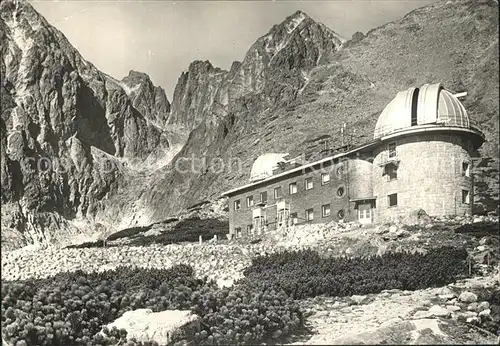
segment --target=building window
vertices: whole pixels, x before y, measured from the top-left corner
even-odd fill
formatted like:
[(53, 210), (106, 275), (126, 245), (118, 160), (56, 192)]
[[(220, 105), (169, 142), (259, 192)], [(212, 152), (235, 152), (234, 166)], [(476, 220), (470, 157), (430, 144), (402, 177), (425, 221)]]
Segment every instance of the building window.
[(462, 165), (462, 175), (468, 177), (470, 177), (470, 164), (467, 162), (463, 162)]
[(305, 179), (305, 189), (308, 190), (312, 189), (313, 187), (313, 181), (312, 177), (310, 177)]
[(260, 199), (261, 203), (267, 203), (267, 191), (264, 191), (260, 193)]
[(330, 180), (330, 175), (327, 173), (325, 173), (321, 175), (322, 186), (323, 185), (328, 184)]
[(388, 144), (389, 158), (392, 158), (397, 156), (396, 147), (396, 143), (394, 142)]
[(282, 196), (282, 190), (281, 186), (274, 188), (274, 198), (277, 199), (281, 198)]
[(387, 176), (388, 181), (397, 180), (397, 167), (391, 164), (389, 164), (386, 166), (386, 170)]
[(345, 192), (345, 188), (343, 187), (339, 187), (337, 190), (337, 196), (340, 197), (344, 196)]
[(397, 198), (397, 194), (395, 193), (396, 194), (392, 194), (388, 195), (388, 203), (389, 207), (396, 206), (397, 206), (398, 202)]
[(240, 200), (235, 200), (234, 203), (234, 210), (240, 210), (241, 208), (241, 204)]
[(311, 209), (307, 209), (305, 212), (306, 220), (308, 221), (312, 221), (314, 219), (314, 215), (312, 207)]
[(327, 205), (322, 205), (322, 217), (326, 217), (330, 216), (330, 204), (325, 204)]
[(345, 215), (345, 213), (343, 209), (342, 209), (338, 211), (337, 215), (339, 219), (343, 219)]
[(296, 212), (292, 213), (290, 215), (291, 221), (292, 219), (292, 224), (294, 224), (294, 225), (298, 223), (298, 217)]
[(344, 174), (344, 164), (341, 164), (337, 167), (336, 172), (337, 176), (340, 176), (338, 177), (342, 176), (343, 172)]
[(296, 194), (297, 192), (297, 183), (293, 182), (295, 183), (290, 183), (289, 186), (289, 192), (290, 196), (292, 194)]
[(254, 205), (254, 201), (253, 196), (248, 196), (246, 200), (247, 202), (247, 207), (252, 207)]
[(253, 225), (252, 224), (248, 224), (250, 225), (247, 225), (246, 232), (247, 230), (247, 235), (252, 235), (253, 231), (252, 233), (253, 229)]
[(241, 227), (236, 227), (235, 230), (235, 238), (240, 238), (241, 236)]
[(469, 204), (470, 202), (470, 195), (468, 190), (462, 190), (462, 203)]

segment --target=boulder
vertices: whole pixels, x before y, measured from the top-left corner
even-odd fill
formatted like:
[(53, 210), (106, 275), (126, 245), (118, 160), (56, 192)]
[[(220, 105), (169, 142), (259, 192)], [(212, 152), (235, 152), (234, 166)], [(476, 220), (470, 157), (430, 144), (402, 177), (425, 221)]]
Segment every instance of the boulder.
[(448, 287), (443, 287), (437, 291), (436, 294), (437, 296), (438, 294), (439, 298), (446, 300), (450, 300), (456, 297), (456, 295), (454, 291)]
[(490, 308), (490, 306), (489, 302), (485, 301), (484, 301), (480, 303), (479, 304), (477, 308), (477, 311), (482, 311)]
[(459, 299), (461, 302), (468, 303), (472, 303), (477, 301), (477, 295), (473, 293), (468, 291), (465, 291), (460, 294)]
[(413, 316), (413, 319), (427, 319), (431, 317), (432, 317), (432, 313), (428, 311), (424, 311), (420, 310), (420, 311), (415, 312)]
[(374, 229), (374, 233), (378, 234), (381, 235), (379, 234), (384, 234), (390, 231), (388, 229), (386, 226), (378, 226)]
[(479, 304), (475, 302), (473, 303), (472, 303), (467, 306), (467, 310), (470, 311), (477, 311), (478, 305)]
[(461, 310), (460, 306), (454, 305), (447, 305), (446, 308), (447, 309), (452, 312), (460, 311)]
[(200, 318), (190, 311), (174, 310), (169, 310), (153, 313), (151, 309), (139, 309), (131, 311), (127, 311), (119, 318), (106, 326), (109, 330), (113, 327), (120, 329), (125, 329), (127, 332), (127, 338), (134, 338), (141, 342), (154, 341), (161, 345), (166, 345), (186, 338), (190, 339), (194, 334), (200, 330)]
[(447, 317), (450, 315), (450, 311), (447, 309), (441, 306), (437, 305), (433, 305), (428, 311), (432, 316), (441, 317)]
[(398, 227), (395, 225), (391, 225), (389, 228), (389, 232), (392, 233), (396, 233), (398, 231)]
[(411, 212), (403, 219), (403, 223), (409, 225), (423, 224), (430, 223), (431, 219), (427, 213), (423, 209), (419, 209)]
[(460, 321), (465, 321), (470, 318), (478, 316), (477, 315), (477, 313), (470, 311), (466, 311), (464, 312), (456, 312), (454, 316), (455, 316), (454, 319), (456, 319)]
[(357, 305), (360, 305), (366, 303), (368, 299), (368, 297), (363, 295), (354, 295), (350, 297), (351, 302), (352, 302)]
[(479, 312), (479, 316), (483, 317), (487, 317), (490, 316), (491, 312), (491, 310), (490, 309), (487, 309), (483, 310)]
[(466, 320), (467, 323), (475, 324), (479, 324), (480, 323), (480, 319), (477, 317), (468, 317)]

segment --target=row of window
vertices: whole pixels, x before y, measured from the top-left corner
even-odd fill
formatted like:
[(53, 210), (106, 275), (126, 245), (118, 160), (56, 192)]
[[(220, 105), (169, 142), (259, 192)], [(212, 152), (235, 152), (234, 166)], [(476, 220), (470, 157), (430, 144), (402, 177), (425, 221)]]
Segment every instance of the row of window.
[[(390, 164), (387, 170), (388, 178), (389, 182), (391, 180), (397, 179), (397, 167)], [(397, 153), (396, 149), (397, 147), (396, 142), (393, 142), (388, 144), (388, 154), (389, 158), (393, 158), (397, 157)], [(470, 177), (470, 163), (468, 162), (463, 162), (462, 165), (462, 175), (468, 177)]]
[[(392, 194), (388, 195), (388, 206), (390, 207), (397, 206), (398, 202), (398, 198), (397, 193)], [(470, 194), (468, 190), (462, 190), (462, 203), (467, 204), (471, 203), (470, 202)]]
[[(289, 195), (295, 195), (298, 191), (298, 187), (297, 182), (293, 182), (288, 185), (288, 191)], [(309, 177), (305, 179), (304, 184), (305, 190), (309, 190), (313, 189), (314, 185), (313, 178)], [(274, 188), (274, 198), (275, 200), (283, 197), (282, 186), (277, 186), (279, 187)], [(321, 176), (321, 184), (325, 185), (329, 184), (330, 180), (330, 175), (327, 173), (322, 173)], [(246, 206), (250, 207), (254, 206), (254, 195), (246, 196)], [(267, 203), (267, 191), (262, 191), (264, 192), (260, 192), (260, 203)], [(345, 188), (340, 186), (337, 190), (337, 197), (343, 197), (345, 193)], [(234, 200), (234, 210), (241, 210), (241, 200)]]
[[(389, 164), (385, 166), (385, 173), (387, 176), (387, 180), (390, 181), (396, 180), (398, 176), (397, 173), (398, 167), (392, 164)], [(462, 176), (469, 177), (470, 177), (470, 164), (467, 162), (463, 162), (462, 165)]]

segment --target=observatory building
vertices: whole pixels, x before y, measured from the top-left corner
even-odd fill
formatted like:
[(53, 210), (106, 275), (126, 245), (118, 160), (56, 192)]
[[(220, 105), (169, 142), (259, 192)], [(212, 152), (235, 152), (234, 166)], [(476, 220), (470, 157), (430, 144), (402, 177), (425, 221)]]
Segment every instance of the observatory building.
[(374, 130), (373, 140), (360, 146), (332, 154), (313, 162), (302, 162), (298, 159), (289, 159), (287, 154), (269, 153), (259, 156), (252, 166), (249, 183), (225, 192), (221, 195), (228, 197), (230, 234), (236, 237), (261, 233), (273, 228), (305, 223), (325, 223), (333, 220), (357, 221), (363, 224), (393, 220), (404, 216), (417, 209), (423, 209), (431, 216), (460, 215), (472, 212), (473, 197), (472, 154), (484, 143), (484, 134), (471, 124), (465, 109), (456, 96), (439, 84), (426, 84), (419, 88), (413, 87), (399, 93), (385, 108), (379, 117)]

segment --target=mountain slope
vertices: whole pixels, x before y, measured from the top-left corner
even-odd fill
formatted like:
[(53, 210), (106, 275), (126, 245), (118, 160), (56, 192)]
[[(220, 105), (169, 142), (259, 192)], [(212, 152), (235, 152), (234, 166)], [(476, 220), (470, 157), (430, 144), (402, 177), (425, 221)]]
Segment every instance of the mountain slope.
[[(58, 30), (52, 27), (26, 3), (2, 2), (0, 28), (2, 47), (2, 120), (0, 124), (2, 151), (2, 240), (8, 228), (24, 242), (51, 241), (63, 237), (56, 230), (72, 233), (90, 226), (109, 230), (147, 224), (164, 219), (202, 200), (216, 199), (222, 191), (246, 183), (254, 159), (266, 152), (288, 152), (292, 156), (317, 154), (323, 147), (326, 139), (331, 148), (344, 144), (339, 129), (347, 123), (345, 140), (354, 145), (371, 139), (378, 115), (397, 92), (410, 86), (439, 82), (455, 91), (469, 91), (465, 103), (472, 120), (478, 122), (488, 138), (478, 157), (478, 200), (491, 209), (498, 205), (498, 92), (498, 5), (495, 1), (447, 0), (415, 10), (401, 19), (372, 30), (366, 34), (357, 33), (348, 41), (298, 10), (255, 42), (240, 63), (235, 61), (228, 72), (213, 66), (207, 61), (194, 61), (180, 77), (170, 106), (163, 89), (153, 85), (147, 75), (132, 71), (121, 81), (111, 78), (83, 59)], [(42, 157), (70, 162), (70, 168), (63, 172), (37, 167)]]
[[(213, 131), (208, 124), (202, 124), (194, 130), (178, 158), (205, 155), (207, 163), (219, 155), (227, 167), (221, 172), (208, 169), (198, 173), (173, 172), (166, 177), (159, 177), (155, 184), (160, 191), (179, 191), (173, 203), (157, 192), (144, 196), (144, 203), (155, 208), (157, 217), (167, 214), (201, 200), (217, 198), (220, 192), (247, 182), (251, 165), (257, 156), (266, 152), (289, 152), (291, 156), (319, 152), (326, 137), (331, 148), (341, 146), (340, 128), (345, 122), (352, 145), (372, 138), (374, 125), (381, 111), (397, 92), (414, 85), (441, 82), (453, 91), (469, 91), (465, 104), (473, 121), (479, 122), (486, 134), (487, 142), (481, 151), (482, 157), (492, 157), (488, 167), (490, 179), (479, 173), (478, 180), (486, 179), (493, 183), (498, 175), (498, 33), (498, 4), (494, 1), (441, 1), (414, 11), (399, 20), (370, 31), (366, 36), (357, 34), (354, 39), (345, 43), (342, 48), (322, 59), (321, 64), (304, 73), (302, 83), (290, 83), (288, 76), (277, 80), (273, 79), (267, 83), (274, 86), (285, 83), (286, 87), (279, 89), (260, 87), (228, 104), (226, 115)], [(229, 164), (234, 157), (240, 160), (242, 169), (229, 169)], [(208, 148), (203, 138), (212, 133), (212, 139)], [(288, 67), (276, 67), (280, 76)], [(490, 196), (498, 201), (498, 191)]]
[[(2, 77), (1, 93), (2, 111), (1, 123), (2, 237), (7, 236), (8, 230), (21, 232), (20, 237), (29, 242), (47, 241), (54, 230), (75, 231), (66, 221), (76, 218), (91, 217), (101, 206), (102, 199), (115, 188), (123, 174), (122, 165), (130, 160), (145, 160), (149, 157), (162, 157), (169, 149), (168, 137), (161, 126), (168, 116), (169, 104), (163, 89), (154, 88), (147, 77), (146, 87), (136, 89), (141, 93), (130, 99), (126, 92), (130, 88), (126, 86), (133, 74), (123, 82), (119, 82), (101, 72), (83, 58), (61, 33), (50, 25), (26, 2), (1, 1), (0, 35), (2, 51), (1, 73)], [(150, 108), (146, 103), (155, 101)]]

